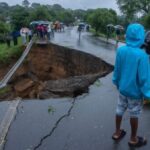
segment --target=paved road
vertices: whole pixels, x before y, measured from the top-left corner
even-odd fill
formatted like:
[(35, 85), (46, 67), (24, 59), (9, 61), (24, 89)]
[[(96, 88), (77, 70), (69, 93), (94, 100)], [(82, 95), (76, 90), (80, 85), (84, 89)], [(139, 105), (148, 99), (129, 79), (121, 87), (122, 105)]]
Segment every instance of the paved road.
[(76, 27), (72, 28), (71, 27), (66, 29), (65, 33), (57, 33), (56, 32), (55, 37), (52, 41), (53, 43), (57, 43), (59, 45), (63, 45), (72, 48), (77, 49), (82, 51), (87, 52), (103, 59), (112, 64), (114, 64), (115, 52), (116, 48), (114, 44), (109, 44), (105, 41), (101, 41), (97, 38), (93, 36), (89, 33), (85, 32), (82, 32), (81, 36), (81, 40), (79, 42), (79, 37), (77, 32), (77, 28)]
[[(77, 27), (69, 27), (71, 28), (67, 28), (64, 33), (57, 33), (56, 32), (55, 37), (52, 41), (53, 43), (57, 43), (59, 45), (63, 45), (72, 48), (77, 49), (82, 51), (87, 52), (98, 57), (99, 57), (104, 60), (113, 65), (115, 61), (116, 49), (116, 42), (110, 39), (109, 41), (109, 45), (105, 38), (98, 38), (94, 36), (90, 33), (86, 32), (82, 32), (81, 36), (81, 40), (79, 42), (79, 36), (77, 31)], [(124, 45), (123, 43), (119, 43), (118, 47), (119, 46)]]
[[(4, 149), (7, 150), (28, 150), (32, 149), (45, 150), (102, 150), (130, 150), (127, 144), (130, 134), (130, 130), (129, 123), (128, 114), (125, 115), (123, 122), (123, 128), (128, 131), (126, 136), (121, 142), (117, 144), (113, 142), (111, 138), (114, 128), (115, 107), (117, 102), (117, 96), (118, 94), (115, 87), (112, 84), (111, 80), (112, 74), (110, 74), (105, 77), (97, 80), (95, 84), (89, 87), (89, 92), (78, 97), (74, 99), (66, 98), (61, 99), (37, 100), (33, 100), (21, 101), (20, 105), (19, 105), (17, 114), (10, 128), (7, 136), (6, 143)], [(115, 53), (115, 49), (113, 45), (108, 45), (104, 42), (100, 42), (97, 38), (91, 38), (91, 35), (84, 33), (81, 38), (82, 43), (78, 44), (78, 36), (75, 29), (70, 29), (63, 33), (57, 33), (53, 42), (61, 44), (82, 50), (102, 58), (112, 64), (114, 64)], [(150, 120), (150, 107), (145, 107), (141, 118), (140, 119), (141, 122), (139, 130), (139, 134), (145, 134), (150, 141), (149, 119)], [(150, 145), (148, 142), (148, 145), (140, 149), (149, 150)]]

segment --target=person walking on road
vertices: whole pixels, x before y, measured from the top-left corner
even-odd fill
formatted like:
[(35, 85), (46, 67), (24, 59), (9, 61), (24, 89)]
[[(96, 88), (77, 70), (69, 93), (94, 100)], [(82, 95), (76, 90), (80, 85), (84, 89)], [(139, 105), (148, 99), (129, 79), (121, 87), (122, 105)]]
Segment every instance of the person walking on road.
[(139, 47), (144, 43), (144, 39), (145, 35), (143, 26), (139, 24), (132, 24), (128, 26), (126, 33), (126, 45), (119, 48), (118, 47), (117, 53), (114, 71), (113, 76), (113, 82), (116, 86), (119, 92), (119, 97), (116, 112), (116, 128), (115, 132), (112, 137), (115, 141), (119, 141), (120, 140), (126, 135), (126, 131), (123, 129), (121, 129), (121, 126), (122, 118), (126, 110), (128, 109), (130, 116), (131, 134), (130, 139), (128, 143), (129, 146), (134, 147), (140, 147), (144, 145), (146, 145), (147, 141), (146, 138), (138, 136), (137, 134), (138, 126), (138, 119), (142, 109), (143, 103), (143, 98), (145, 98), (150, 99), (150, 67), (149, 58), (145, 51)]
[(49, 24), (47, 28), (47, 36), (49, 41), (51, 38), (51, 34), (52, 30), (51, 29), (51, 25)]

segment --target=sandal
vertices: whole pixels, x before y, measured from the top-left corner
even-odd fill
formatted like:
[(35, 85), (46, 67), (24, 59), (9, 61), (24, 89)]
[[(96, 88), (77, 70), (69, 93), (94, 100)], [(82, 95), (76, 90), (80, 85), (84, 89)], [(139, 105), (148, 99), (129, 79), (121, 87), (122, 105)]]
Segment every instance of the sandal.
[(131, 147), (139, 147), (143, 146), (147, 144), (147, 140), (145, 138), (141, 137), (138, 136), (137, 139), (138, 137), (138, 141), (139, 142), (135, 143), (128, 142), (128, 145)]
[(112, 138), (113, 140), (118, 141), (122, 139), (126, 134), (126, 130), (125, 132), (122, 128), (122, 130), (119, 131), (121, 131), (120, 136), (116, 137), (113, 135)]

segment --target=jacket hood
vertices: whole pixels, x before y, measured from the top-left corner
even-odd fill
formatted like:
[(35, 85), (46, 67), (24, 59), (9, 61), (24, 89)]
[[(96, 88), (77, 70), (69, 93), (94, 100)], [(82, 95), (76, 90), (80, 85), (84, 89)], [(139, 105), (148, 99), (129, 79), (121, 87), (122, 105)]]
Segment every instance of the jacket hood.
[(142, 45), (143, 44), (144, 44), (145, 33), (144, 28), (142, 25), (138, 24), (132, 24), (128, 26), (126, 33), (126, 42), (127, 46), (136, 47), (141, 47)]

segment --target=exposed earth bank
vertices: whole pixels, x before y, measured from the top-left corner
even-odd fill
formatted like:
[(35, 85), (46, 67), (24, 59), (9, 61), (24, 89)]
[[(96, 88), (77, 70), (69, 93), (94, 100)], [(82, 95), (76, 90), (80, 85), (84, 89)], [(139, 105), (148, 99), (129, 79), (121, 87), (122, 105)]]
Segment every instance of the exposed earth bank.
[(101, 59), (90, 54), (56, 45), (52, 44), (44, 45), (37, 45), (33, 45), (31, 50), (27, 57), (11, 79), (8, 85), (0, 95), (0, 99), (6, 100), (13, 99), (17, 97), (20, 97), (24, 99), (46, 99), (52, 97), (62, 97), (67, 96), (74, 97), (78, 95), (88, 91), (88, 87), (92, 84), (100, 77), (104, 76), (109, 73), (113, 70), (113, 66), (112, 66), (101, 60)]

